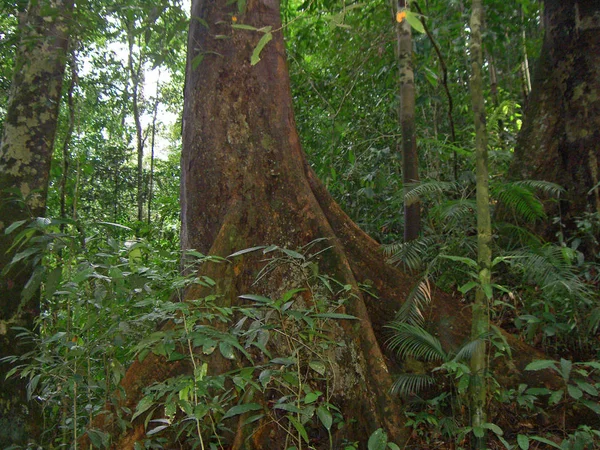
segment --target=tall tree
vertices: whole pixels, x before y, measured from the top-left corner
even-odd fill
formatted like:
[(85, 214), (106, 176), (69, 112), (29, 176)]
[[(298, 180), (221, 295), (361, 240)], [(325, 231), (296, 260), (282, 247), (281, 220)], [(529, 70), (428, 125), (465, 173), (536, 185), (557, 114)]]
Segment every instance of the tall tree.
[[(69, 19), (73, 10), (73, 0), (42, 0), (31, 1), (20, 25), (21, 35), (0, 146), (0, 257), (0, 270), (4, 270), (12, 257), (8, 252), (13, 237), (5, 232), (13, 222), (44, 215), (45, 210), (50, 166), (58, 115), (69, 33)], [(20, 353), (11, 327), (20, 326), (31, 327), (40, 307), (32, 301), (26, 304), (21, 303), (21, 293), (30, 275), (25, 267), (17, 265), (0, 280), (0, 357)], [(35, 427), (35, 415), (27, 412), (24, 387), (17, 382), (5, 381), (7, 366), (3, 364), (0, 368), (0, 444), (22, 443), (32, 431), (22, 427), (23, 423)]]
[(471, 92), (475, 131), (477, 231), (477, 244), (479, 284), (476, 291), (473, 307), (472, 329), (471, 336), (478, 343), (473, 353), (470, 366), (471, 370), (470, 388), (471, 394), (471, 422), (474, 432), (473, 448), (482, 449), (486, 448), (486, 442), (483, 436), (484, 432), (483, 426), (486, 422), (486, 401), (487, 393), (486, 382), (487, 360), (485, 340), (481, 337), (488, 332), (489, 327), (487, 294), (491, 284), (491, 239), (492, 235), (489, 200), (489, 186), (486, 117), (483, 88), (482, 68), (483, 64), (482, 37), (481, 29), (484, 17), (482, 0), (473, 0), (470, 24), (471, 34), (470, 40), (471, 66)]
[(518, 138), (513, 167), (513, 173), (524, 179), (542, 179), (562, 185), (567, 191), (559, 210), (563, 223), (573, 226), (573, 218), (587, 212), (600, 212), (599, 170), (600, 150), (600, 42), (600, 3), (593, 0), (546, 0), (544, 11), (545, 37), (538, 65), (536, 69), (521, 131)]
[(407, 14), (410, 13), (410, 0), (400, 0), (395, 2), (397, 26), (397, 52), (399, 72), (399, 83), (400, 101), (398, 111), (399, 118), (402, 130), (401, 153), (402, 157), (402, 177), (405, 194), (404, 211), (404, 242), (418, 238), (420, 230), (420, 204), (418, 200), (409, 203), (406, 199), (406, 193), (419, 181), (417, 147), (415, 120), (415, 85), (413, 65), (413, 50), (411, 26), (406, 18)]

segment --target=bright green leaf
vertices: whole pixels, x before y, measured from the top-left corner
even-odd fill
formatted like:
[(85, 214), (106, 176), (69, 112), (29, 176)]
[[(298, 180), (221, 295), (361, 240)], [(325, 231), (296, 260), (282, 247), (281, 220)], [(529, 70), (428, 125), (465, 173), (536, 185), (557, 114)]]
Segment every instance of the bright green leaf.
[[(260, 54), (263, 49), (267, 43), (271, 41), (273, 37), (271, 31), (263, 35), (259, 41), (251, 56), (251, 65), (253, 66), (257, 64), (260, 60)], [(234, 256), (235, 255), (229, 255)]]

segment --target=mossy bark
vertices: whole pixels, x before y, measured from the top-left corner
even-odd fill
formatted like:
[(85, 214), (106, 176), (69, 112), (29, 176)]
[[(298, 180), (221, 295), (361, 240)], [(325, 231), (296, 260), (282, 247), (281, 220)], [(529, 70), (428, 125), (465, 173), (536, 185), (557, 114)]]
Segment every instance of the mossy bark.
[[(599, 170), (600, 150), (600, 49), (600, 2), (592, 0), (546, 0), (544, 10), (545, 37), (524, 116), (524, 122), (518, 138), (512, 173), (522, 179), (541, 179), (559, 184), (567, 190), (559, 208), (551, 208), (551, 214), (560, 215), (563, 223), (572, 228), (574, 224), (573, 219), (587, 212), (600, 212)], [(559, 230), (555, 227), (547, 226), (546, 233), (549, 237)]]
[[(4, 230), (14, 222), (44, 215), (50, 165), (58, 114), (68, 39), (68, 23), (73, 7), (72, 0), (31, 1), (20, 25), (21, 35), (0, 146), (0, 271), (5, 269), (12, 257), (8, 252), (14, 235), (6, 235)], [(40, 308), (34, 302), (21, 306), (21, 292), (30, 275), (25, 266), (16, 266), (0, 279), (0, 358), (9, 355), (18, 354), (23, 350), (17, 346), (11, 327), (20, 326), (31, 328)], [(4, 363), (0, 368), (0, 447), (13, 443), (23, 443), (40, 424), (28, 410), (22, 383), (14, 381), (5, 381), (5, 375), (9, 367)], [(25, 202), (14, 201), (20, 196)]]

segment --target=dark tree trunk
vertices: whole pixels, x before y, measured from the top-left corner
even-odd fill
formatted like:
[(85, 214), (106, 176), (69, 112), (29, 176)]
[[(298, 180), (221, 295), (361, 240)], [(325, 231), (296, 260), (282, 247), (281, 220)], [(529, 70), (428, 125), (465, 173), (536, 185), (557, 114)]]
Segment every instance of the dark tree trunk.
[[(413, 286), (413, 280), (400, 270), (386, 264), (379, 245), (356, 226), (334, 201), (309, 165), (301, 148), (295, 126), (279, 9), (279, 0), (248, 0), (244, 14), (224, 1), (194, 0), (190, 28), (184, 114), (181, 194), (182, 216), (181, 242), (184, 249), (195, 249), (205, 254), (224, 256), (255, 246), (273, 244), (293, 250), (322, 237), (330, 248), (320, 255), (319, 270), (348, 285), (355, 295), (339, 311), (358, 317), (357, 321), (341, 320), (334, 339), (345, 344), (330, 358), (335, 378), (331, 402), (340, 408), (346, 425), (335, 433), (333, 448), (342, 448), (343, 439), (360, 442), (359, 448), (366, 448), (370, 433), (382, 427), (390, 439), (402, 447), (408, 438), (399, 399), (390, 396), (391, 371), (396, 368), (392, 355), (385, 353), (383, 326), (393, 317)], [(247, 253), (228, 264), (204, 264), (201, 273), (214, 279), (221, 306), (240, 305), (239, 295), (250, 293), (275, 298), (298, 283), (297, 274), (275, 269), (255, 284), (256, 276), (265, 263), (253, 253)], [(470, 308), (460, 305), (459, 299), (436, 291), (431, 308), (423, 312), (427, 321), (447, 348), (456, 348), (467, 339), (470, 331)], [(143, 389), (153, 383), (190, 370), (189, 364), (169, 361), (151, 353), (145, 360), (134, 362), (121, 384), (124, 394), (123, 405), (133, 411), (143, 395)], [(241, 419), (233, 428), (225, 448), (244, 449), (284, 448), (285, 434), (273, 421), (261, 420), (242, 429)], [(122, 450), (132, 449), (145, 435), (144, 422), (139, 418), (123, 433), (109, 414), (97, 418), (92, 426), (110, 432), (114, 437), (112, 448)], [(250, 58), (263, 32), (232, 28), (232, 22), (257, 27), (272, 27), (273, 37), (260, 54), (261, 60), (252, 67)], [(520, 370), (531, 358), (542, 355), (507, 335), (515, 353), (523, 357), (516, 365)], [(209, 371), (220, 374), (232, 368), (222, 359), (210, 359)], [(197, 299), (208, 293), (202, 288), (188, 288), (185, 299)], [(370, 283), (380, 298), (371, 297), (358, 289), (359, 283)], [(316, 442), (315, 448), (329, 448), (329, 442)], [(80, 443), (84, 446), (90, 442), (85, 437)]]
[[(51, 159), (58, 116), (58, 112), (68, 43), (68, 21), (73, 9), (73, 0), (43, 0), (30, 3), (20, 27), (22, 33), (0, 146), (0, 270), (4, 271), (13, 256), (8, 252), (14, 235), (6, 235), (4, 230), (14, 222), (44, 215)], [(23, 326), (31, 329), (40, 307), (33, 301), (21, 306), (21, 292), (30, 275), (26, 267), (17, 265), (0, 279), (0, 357), (19, 354), (22, 350), (17, 346), (12, 327)], [(23, 383), (4, 379), (9, 367), (4, 363), (0, 367), (0, 448), (12, 443), (22, 443), (36, 432), (32, 429), (41, 425), (28, 410)], [(24, 202), (14, 201), (13, 197), (23, 197)]]
[[(539, 179), (561, 184), (567, 192), (560, 204), (560, 211), (555, 209), (552, 213), (561, 215), (562, 222), (572, 228), (574, 218), (586, 212), (600, 212), (599, 180), (600, 130), (600, 2), (593, 0), (546, 0), (544, 10), (545, 38), (525, 113), (524, 121), (518, 140), (512, 172), (523, 179)], [(546, 233), (550, 235), (557, 230), (547, 228)]]
[(404, 0), (393, 0), (396, 22), (397, 44), (396, 49), (399, 73), (399, 98), (398, 115), (402, 133), (402, 141), (398, 145), (398, 150), (402, 157), (402, 179), (405, 194), (404, 211), (404, 241), (407, 242), (418, 238), (420, 231), (420, 200), (410, 202), (406, 201), (406, 195), (419, 181), (417, 143), (415, 124), (415, 87), (412, 51), (412, 30), (407, 20), (402, 18), (400, 13), (406, 10), (410, 10), (410, 1)]

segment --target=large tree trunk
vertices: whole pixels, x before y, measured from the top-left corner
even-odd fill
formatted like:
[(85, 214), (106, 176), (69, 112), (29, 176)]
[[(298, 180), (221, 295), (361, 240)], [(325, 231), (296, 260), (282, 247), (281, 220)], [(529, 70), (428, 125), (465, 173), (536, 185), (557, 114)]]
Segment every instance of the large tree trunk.
[[(0, 270), (4, 270), (13, 256), (8, 252), (13, 236), (5, 234), (6, 228), (14, 222), (44, 215), (51, 158), (55, 136), (68, 40), (68, 21), (73, 9), (73, 0), (42, 0), (31, 2), (21, 24), (22, 32), (0, 145)], [(12, 327), (21, 326), (31, 328), (40, 308), (33, 303), (21, 305), (21, 292), (30, 275), (25, 266), (17, 266), (0, 279), (0, 358), (9, 355), (18, 355), (22, 350), (17, 346)], [(5, 381), (5, 375), (10, 367), (3, 363), (0, 367), (0, 448), (12, 443), (21, 443), (34, 434), (34, 430), (22, 426), (38, 427), (42, 425), (28, 409), (24, 388), (19, 381)], [(25, 202), (14, 201), (13, 197), (23, 197)]]
[[(255, 246), (273, 244), (295, 250), (317, 239), (326, 237), (329, 248), (318, 257), (319, 270), (350, 286), (354, 295), (339, 311), (358, 317), (357, 321), (342, 320), (334, 331), (336, 340), (345, 344), (331, 356), (332, 402), (341, 409), (346, 425), (335, 433), (333, 448), (342, 448), (343, 440), (358, 441), (364, 449), (370, 434), (381, 426), (390, 439), (401, 446), (408, 440), (399, 399), (390, 397), (391, 369), (397, 369), (392, 356), (385, 353), (383, 326), (391, 319), (412, 288), (413, 280), (398, 269), (386, 264), (378, 244), (358, 228), (335, 203), (306, 160), (295, 127), (279, 10), (279, 0), (249, 0), (244, 13), (223, 1), (194, 0), (190, 28), (184, 116), (181, 195), (182, 223), (181, 243), (184, 249), (195, 249), (205, 254), (224, 256)], [(253, 253), (247, 253), (227, 264), (204, 264), (201, 273), (216, 280), (216, 290), (222, 306), (241, 305), (239, 295), (251, 293), (273, 298), (298, 285), (298, 274), (284, 269), (275, 270), (255, 284), (256, 276), (265, 263)], [(468, 337), (470, 329), (470, 308), (449, 295), (434, 291), (434, 302), (429, 310), (423, 312), (427, 322), (447, 348), (456, 348)], [(168, 362), (162, 357), (152, 354), (142, 361), (135, 361), (123, 380), (124, 406), (134, 411), (143, 394), (143, 389), (155, 382), (191, 369), (184, 362)], [(285, 432), (272, 421), (262, 420), (242, 430), (241, 419), (234, 429), (225, 448), (284, 449)], [(146, 434), (140, 418), (123, 434), (108, 414), (98, 418), (93, 426), (109, 431), (114, 436), (113, 449), (131, 450)], [(272, 28), (272, 39), (262, 50), (258, 64), (250, 65), (250, 58), (263, 32), (231, 27), (232, 23)], [(523, 344), (508, 337), (515, 353), (530, 359), (538, 354)], [(208, 370), (220, 374), (231, 368), (222, 359), (211, 359)], [(370, 297), (358, 289), (358, 283), (370, 283), (380, 298)], [(201, 288), (189, 288), (185, 299), (198, 299), (207, 293)], [(329, 441), (312, 443), (317, 448), (329, 448)]]
[(525, 113), (523, 125), (518, 139), (513, 168), (513, 173), (523, 179), (542, 179), (562, 185), (567, 191), (559, 211), (554, 210), (554, 214), (560, 214), (564, 223), (573, 226), (573, 218), (587, 212), (600, 212), (599, 180), (600, 140), (600, 39), (600, 2), (593, 0), (546, 0), (544, 10), (545, 38)]

